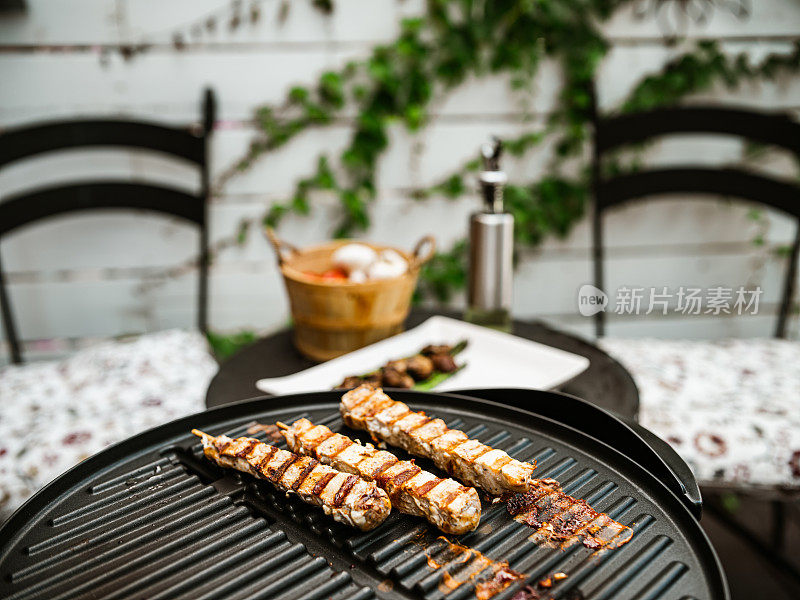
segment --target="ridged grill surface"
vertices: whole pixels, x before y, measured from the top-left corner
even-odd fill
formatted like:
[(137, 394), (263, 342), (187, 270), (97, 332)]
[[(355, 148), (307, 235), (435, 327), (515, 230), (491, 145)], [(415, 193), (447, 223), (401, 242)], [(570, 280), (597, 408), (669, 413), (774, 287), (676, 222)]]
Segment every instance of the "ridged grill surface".
[[(21, 600), (113, 599), (224, 598), (231, 600), (250, 598), (365, 600), (374, 597), (419, 597), (431, 600), (475, 598), (475, 584), (494, 574), (485, 558), (507, 562), (533, 585), (559, 571), (568, 575), (546, 590), (538, 590), (542, 598), (641, 599), (714, 598), (714, 582), (706, 580), (704, 564), (684, 531), (649, 495), (593, 456), (536, 430), (435, 406), (428, 411), (472, 436), (521, 460), (537, 460), (539, 476), (557, 478), (566, 493), (581, 499), (633, 530), (631, 541), (619, 548), (594, 552), (577, 543), (564, 548), (540, 542), (530, 527), (511, 518), (503, 505), (486, 503), (478, 530), (461, 536), (444, 536), (422, 520), (394, 513), (378, 528), (365, 534), (332, 521), (319, 510), (276, 492), (269, 484), (213, 465), (203, 457), (200, 444), (186, 436), (114, 465), (63, 494), (58, 501), (32, 517), (34, 525), (3, 552), (1, 568), (3, 596)], [(344, 429), (338, 414), (331, 405), (300, 410), (261, 410), (233, 422), (202, 427), (212, 434), (245, 435), (254, 416), (261, 422), (291, 421), (302, 416), (368, 441), (363, 435)], [(493, 597), (499, 600), (510, 598), (520, 591), (521, 584), (514, 584)], [(261, 432), (250, 435), (286, 448)], [(424, 468), (436, 471), (427, 461), (417, 461)], [(464, 554), (463, 547), (478, 551)]]

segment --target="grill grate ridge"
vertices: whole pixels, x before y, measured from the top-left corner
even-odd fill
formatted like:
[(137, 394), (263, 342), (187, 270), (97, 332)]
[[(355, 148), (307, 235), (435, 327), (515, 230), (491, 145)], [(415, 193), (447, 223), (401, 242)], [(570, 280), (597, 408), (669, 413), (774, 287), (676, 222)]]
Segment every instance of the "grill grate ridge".
[[(139, 564), (134, 570), (128, 565), (120, 565), (112, 578), (105, 574), (99, 577), (107, 582), (93, 589), (93, 594), (105, 600), (129, 597), (139, 591), (157, 584), (173, 574), (184, 569), (190, 569), (195, 564), (209, 556), (228, 551), (236, 544), (252, 540), (270, 534), (263, 522), (246, 522), (246, 515), (241, 521), (229, 524), (226, 528), (220, 529), (206, 539), (193, 539), (190, 544), (167, 553), (157, 549), (148, 553), (148, 560)], [(70, 594), (53, 600), (65, 600), (73, 596)]]
[(327, 598), (335, 591), (346, 585), (352, 580), (348, 573), (342, 572), (334, 574), (328, 567), (305, 580), (299, 582), (293, 589), (284, 591), (284, 593), (275, 597), (277, 598), (286, 597), (299, 598), (306, 598), (310, 600), (315, 600)]
[(550, 447), (544, 447), (533, 454), (527, 455), (517, 456), (518, 459), (530, 462), (536, 461), (537, 468), (540, 468), (556, 454), (556, 451)]
[(158, 581), (155, 587), (164, 588), (157, 593), (148, 593), (148, 600), (163, 600), (178, 596), (185, 592), (191, 591), (191, 597), (195, 597), (197, 587), (203, 584), (214, 584), (214, 580), (228, 578), (232, 569), (247, 563), (248, 558), (258, 556), (259, 561), (274, 560), (274, 566), (284, 564), (293, 558), (300, 555), (305, 550), (302, 546), (292, 549), (286, 544), (279, 544), (287, 539), (284, 532), (274, 532), (266, 528), (252, 527), (258, 534), (241, 538), (236, 545), (238, 549), (207, 556), (203, 559), (192, 564), (190, 568), (191, 574), (180, 572)]
[(590, 483), (594, 479), (598, 472), (593, 469), (588, 468), (583, 470), (568, 481), (562, 485), (562, 489), (565, 494), (576, 496), (579, 492), (579, 490)]
[(220, 577), (217, 581), (211, 582), (204, 587), (209, 588), (200, 594), (201, 590), (194, 591), (193, 600), (210, 600), (226, 596), (235, 592), (243, 586), (264, 573), (296, 558), (302, 557), (305, 552), (305, 547), (298, 543), (291, 543), (285, 539), (266, 554), (258, 557), (257, 565), (251, 562), (245, 563), (225, 574), (224, 578)]
[(511, 439), (511, 433), (506, 430), (503, 430), (490, 437), (484, 440), (480, 440), (487, 445), (496, 448), (503, 449), (504, 442)]
[(532, 444), (532, 441), (528, 437), (524, 437), (519, 439), (506, 449), (505, 451), (511, 456), (519, 459), (519, 455), (525, 450), (529, 448)]
[(154, 462), (127, 472), (100, 483), (89, 486), (88, 491), (92, 494), (98, 494), (111, 489), (122, 485), (126, 482), (132, 479), (136, 479), (158, 468), (163, 468), (170, 465), (170, 460), (163, 458)]
[(664, 535), (660, 535), (653, 539), (643, 548), (639, 551), (633, 560), (622, 566), (609, 577), (600, 587), (595, 590), (597, 600), (607, 600), (631, 583), (634, 577), (662, 553), (672, 544), (672, 539)]
[(375, 597), (376, 595), (374, 590), (365, 586), (360, 588), (354, 585), (352, 585), (347, 588), (332, 596), (330, 600), (368, 600)]
[[(154, 515), (159, 516), (169, 504), (164, 505), (161, 509), (152, 510), (152, 506), (159, 504), (162, 500), (168, 500), (170, 496), (180, 501), (178, 494), (185, 493), (184, 500), (195, 494), (207, 494), (200, 485), (199, 479), (193, 476), (189, 476), (164, 489), (151, 495), (145, 496), (70, 529), (26, 548), (26, 553), (32, 556), (60, 545), (73, 542), (81, 536), (91, 539), (99, 539), (113, 529), (124, 530), (134, 529), (137, 525), (151, 521)], [(125, 519), (138, 512), (143, 513), (138, 517), (130, 519)], [(96, 531), (104, 526), (108, 527), (105, 534)], [(112, 525), (115, 521), (121, 522), (116, 525)]]
[(297, 598), (297, 600), (316, 600), (324, 598), (330, 598), (335, 594), (344, 591), (352, 593), (352, 578), (349, 573), (344, 572), (340, 572), (334, 575), (323, 573), (328, 576), (328, 582), (321, 578), (320, 584), (316, 586), (312, 589)]
[(663, 597), (664, 595), (689, 569), (687, 565), (681, 562), (673, 561), (659, 572), (656, 577), (647, 583), (643, 589), (635, 596), (633, 600), (656, 600)]
[[(341, 425), (341, 414), (337, 411), (325, 417), (318, 419), (318, 424), (322, 424), (328, 426), (338, 421)], [(291, 420), (288, 422), (291, 424)]]
[[(70, 561), (80, 561), (81, 570), (88, 571), (118, 557), (125, 557), (127, 553), (135, 554), (141, 546), (153, 540), (159, 539), (163, 543), (168, 540), (171, 533), (212, 515), (217, 519), (223, 519), (233, 511), (230, 500), (224, 497), (214, 499), (198, 511), (191, 505), (167, 521), (158, 521), (144, 526), (130, 533), (133, 538), (125, 542), (119, 541), (107, 550), (99, 552), (91, 558), (86, 556), (97, 544), (83, 548), (79, 551), (68, 550), (46, 561), (34, 564), (21, 577), (15, 577), (13, 581), (23, 581), (33, 575), (39, 575), (33, 589), (43, 588), (58, 582), (67, 577), (69, 567), (63, 563)], [(55, 570), (55, 574), (44, 578), (40, 573), (44, 570)]]
[(59, 596), (54, 596), (56, 590), (62, 587), (61, 582), (53, 588), (48, 597), (52, 600), (73, 597), (77, 593), (87, 590), (96, 590), (108, 584), (117, 582), (135, 569), (147, 570), (150, 565), (158, 564), (160, 560), (164, 560), (177, 553), (184, 551), (204, 542), (204, 539), (213, 541), (228, 532), (235, 533), (237, 526), (246, 521), (246, 511), (241, 510), (223, 515), (224, 527), (220, 527), (219, 519), (179, 537), (172, 541), (143, 552), (132, 552), (133, 556), (126, 560), (124, 556), (108, 565), (103, 565), (86, 572), (80, 571), (80, 564), (76, 567), (78, 574), (70, 573), (69, 588), (63, 590)]
[(263, 577), (229, 596), (226, 600), (239, 600), (250, 599), (255, 600), (273, 598), (295, 589), (295, 586), (308, 577), (312, 576), (318, 572), (328, 568), (327, 561), (322, 557), (314, 558), (308, 555), (302, 559), (270, 572)]
[(109, 495), (96, 501), (52, 519), (52, 526), (58, 527), (104, 509), (132, 495), (163, 485), (170, 480), (179, 477), (185, 473), (180, 467), (173, 466), (163, 469), (155, 467), (159, 472), (144, 480), (136, 483), (123, 490)]

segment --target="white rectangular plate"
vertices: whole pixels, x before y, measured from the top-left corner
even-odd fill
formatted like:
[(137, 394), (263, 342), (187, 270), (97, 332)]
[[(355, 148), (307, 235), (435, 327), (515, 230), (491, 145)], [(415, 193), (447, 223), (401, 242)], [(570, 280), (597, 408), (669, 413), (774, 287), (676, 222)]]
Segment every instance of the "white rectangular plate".
[(340, 383), (345, 376), (362, 374), (378, 369), (388, 361), (415, 354), (428, 344), (455, 344), (464, 339), (468, 340), (468, 347), (455, 358), (458, 365), (466, 363), (466, 367), (436, 387), (435, 391), (443, 391), (473, 388), (515, 388), (550, 389), (575, 377), (590, 365), (587, 358), (508, 334), (446, 317), (434, 316), (413, 329), (289, 376), (261, 379), (255, 385), (262, 391), (277, 395), (331, 389)]

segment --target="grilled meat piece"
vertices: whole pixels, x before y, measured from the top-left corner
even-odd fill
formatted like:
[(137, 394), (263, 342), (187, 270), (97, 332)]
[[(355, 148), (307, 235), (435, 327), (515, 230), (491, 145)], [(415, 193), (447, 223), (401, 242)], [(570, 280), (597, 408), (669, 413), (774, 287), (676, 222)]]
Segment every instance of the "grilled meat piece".
[(449, 373), (454, 371), (458, 368), (452, 355), (448, 354), (433, 354), (430, 358), (435, 369), (440, 372)]
[(414, 379), (409, 375), (398, 371), (393, 368), (387, 367), (382, 368), (382, 385), (389, 387), (410, 389), (414, 386)]
[(430, 356), (438, 354), (449, 354), (453, 351), (453, 347), (449, 345), (427, 345), (421, 350), (421, 354), (426, 356)]
[(508, 492), (524, 492), (529, 489), (536, 464), (518, 461), (501, 450), (493, 449), (476, 440), (471, 440), (464, 432), (448, 428), (442, 419), (434, 419), (421, 412), (415, 412), (402, 402), (394, 401), (379, 388), (363, 385), (344, 394), (339, 408), (345, 423), (350, 427), (368, 431), (373, 437), (402, 448), (415, 455), (430, 458), (438, 467), (469, 485), (479, 487), (496, 496)]
[(359, 376), (347, 376), (336, 388), (345, 389), (351, 389), (357, 387), (365, 382), (364, 378)]
[(420, 354), (412, 357), (406, 361), (406, 372), (410, 375), (417, 381), (428, 379), (432, 374), (434, 369), (434, 365), (430, 358), (429, 358)]
[(481, 502), (476, 490), (464, 486), (452, 479), (441, 479), (408, 461), (401, 461), (389, 452), (376, 449), (371, 445), (364, 446), (341, 434), (333, 432), (324, 425), (315, 425), (304, 417), (282, 431), (290, 449), (298, 454), (310, 456), (341, 471), (357, 475), (369, 481), (374, 481), (387, 492), (394, 507), (407, 514), (423, 517), (447, 534), (461, 534), (473, 530), (478, 526), (481, 515)]
[(192, 433), (202, 438), (205, 456), (221, 466), (235, 469), (269, 481), (281, 491), (299, 496), (305, 502), (322, 508), (325, 513), (338, 521), (365, 531), (375, 528), (390, 514), (391, 504), (387, 494), (373, 482), (366, 481), (354, 475), (341, 472), (310, 457), (303, 457), (248, 437), (233, 439), (223, 435), (215, 437), (194, 429)]
[(369, 384), (377, 386), (380, 386), (382, 382), (382, 376), (381, 371), (377, 371), (363, 376), (348, 376), (337, 386), (333, 389), (352, 389), (362, 384)]
[(405, 374), (407, 371), (407, 366), (408, 362), (407, 359), (398, 359), (389, 361), (384, 365), (383, 369), (391, 369), (397, 371), (398, 373)]
[(363, 383), (369, 384), (375, 386), (380, 386), (382, 379), (382, 375), (380, 370), (374, 372), (367, 375), (363, 378)]

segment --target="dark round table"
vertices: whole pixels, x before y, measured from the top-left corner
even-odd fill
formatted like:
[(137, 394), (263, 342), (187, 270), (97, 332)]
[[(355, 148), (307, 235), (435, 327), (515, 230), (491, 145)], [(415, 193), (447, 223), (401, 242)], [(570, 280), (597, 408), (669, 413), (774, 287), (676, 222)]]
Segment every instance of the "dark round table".
[[(589, 358), (590, 364), (586, 371), (556, 389), (577, 396), (620, 415), (635, 419), (638, 413), (639, 397), (636, 386), (627, 370), (598, 347), (578, 337), (555, 330), (540, 322), (514, 320), (513, 333), (521, 337)], [(206, 397), (206, 405), (210, 408), (242, 400), (266, 395), (255, 387), (255, 382), (262, 378), (289, 375), (317, 364), (303, 356), (293, 347), (290, 329), (285, 329), (261, 339), (238, 352), (222, 363), (218, 372), (210, 383)], [(414, 327), (435, 314), (458, 318), (457, 314), (413, 309), (406, 322), (406, 329)]]

